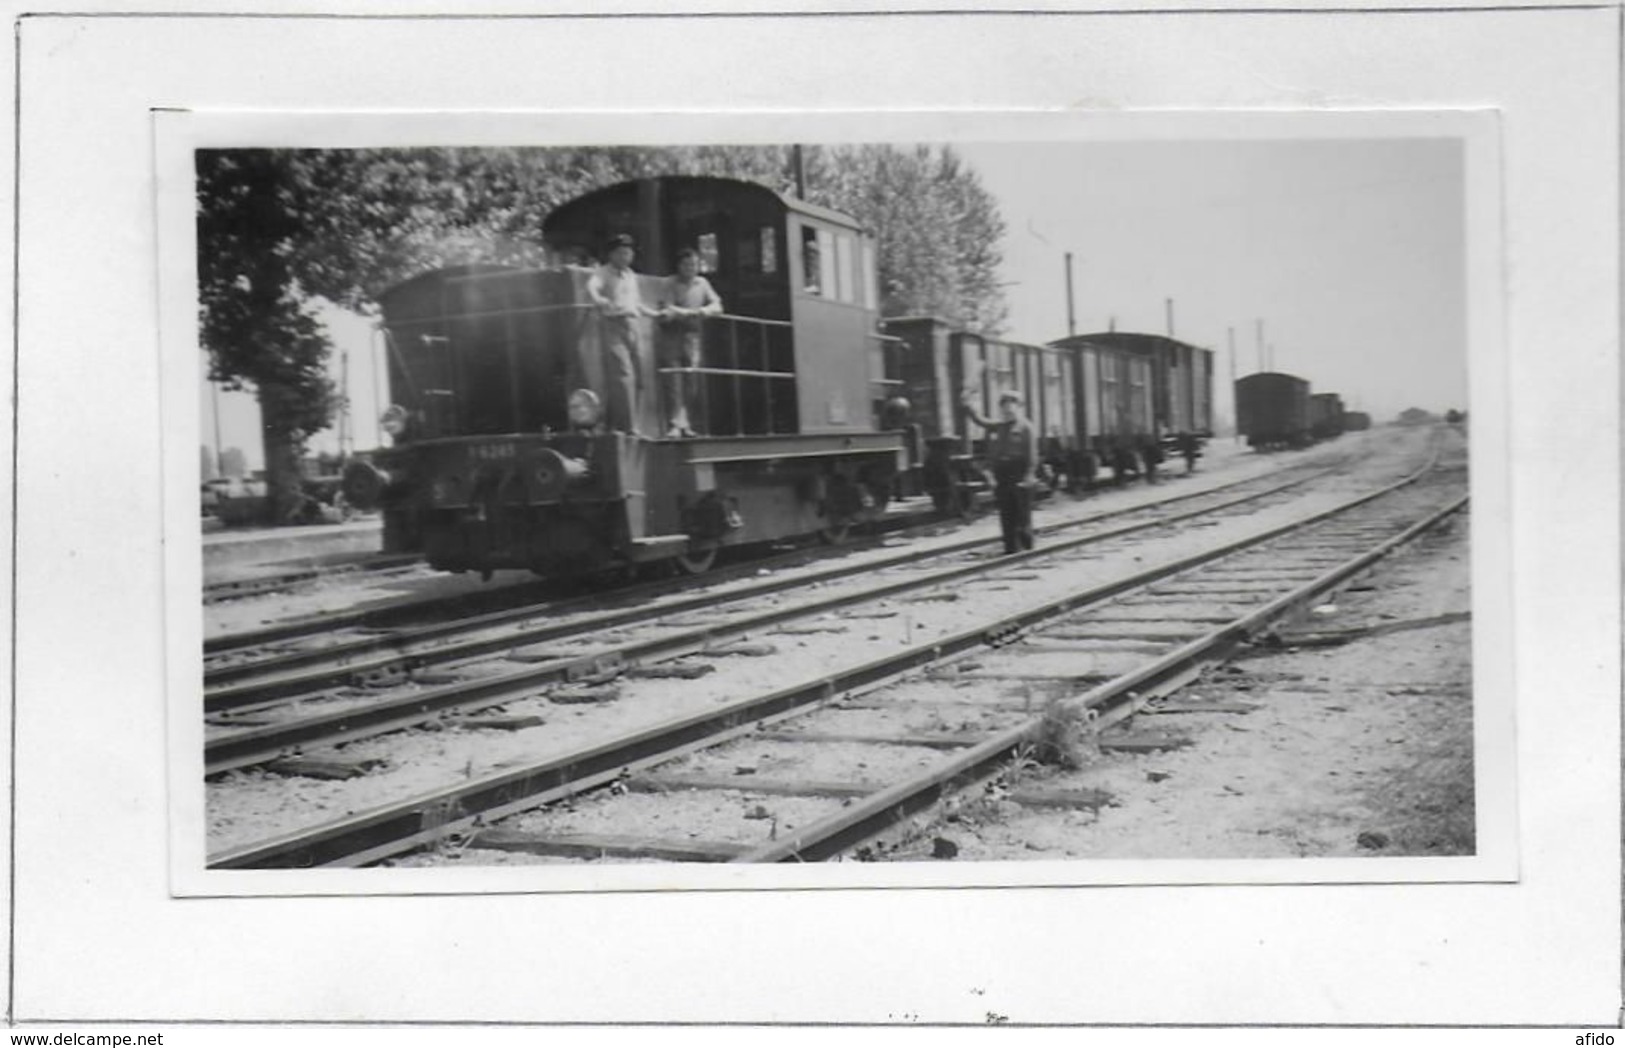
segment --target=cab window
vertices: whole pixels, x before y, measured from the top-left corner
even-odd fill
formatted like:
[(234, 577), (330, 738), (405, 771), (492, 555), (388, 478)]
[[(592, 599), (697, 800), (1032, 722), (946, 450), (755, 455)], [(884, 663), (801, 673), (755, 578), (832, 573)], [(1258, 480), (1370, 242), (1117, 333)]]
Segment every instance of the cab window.
[(877, 309), (876, 293), (877, 283), (875, 264), (875, 246), (873, 241), (866, 238), (861, 241), (861, 274), (860, 278), (862, 286), (861, 301), (865, 308), (871, 310)]
[(777, 255), (776, 230), (770, 226), (763, 226), (760, 233), (760, 248), (761, 272), (768, 274), (776, 273), (778, 268)]
[(855, 292), (853, 242), (850, 234), (840, 233), (835, 235), (836, 298), (842, 302), (851, 303), (857, 298)]
[(807, 294), (820, 295), (825, 293), (823, 250), (819, 242), (819, 232), (813, 226), (801, 225), (802, 290)]
[(827, 230), (819, 229), (817, 235), (819, 258), (819, 281), (822, 289), (820, 293), (828, 298), (837, 295), (836, 257), (833, 234)]
[(715, 274), (719, 267), (719, 256), (718, 239), (716, 233), (706, 233), (697, 237), (696, 248), (699, 254), (699, 273), (704, 274)]

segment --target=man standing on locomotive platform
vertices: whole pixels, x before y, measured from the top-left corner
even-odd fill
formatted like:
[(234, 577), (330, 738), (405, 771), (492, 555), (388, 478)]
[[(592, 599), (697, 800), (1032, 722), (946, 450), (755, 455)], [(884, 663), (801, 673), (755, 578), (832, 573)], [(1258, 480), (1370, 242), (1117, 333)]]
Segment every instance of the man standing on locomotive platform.
[(612, 238), (608, 247), (608, 263), (596, 270), (587, 285), (587, 293), (599, 310), (605, 355), (607, 424), (610, 429), (638, 436), (638, 372), (642, 351), (638, 318), (654, 314), (642, 302), (636, 275), (631, 268), (634, 255), (634, 242), (631, 236), (623, 234)]
[(1033, 425), (1024, 413), (1021, 395), (1014, 391), (1006, 391), (999, 396), (1000, 419), (991, 419), (980, 415), (975, 409), (972, 390), (966, 390), (961, 402), (967, 416), (978, 425), (990, 431), (990, 450), (996, 483), (995, 496), (999, 509), (1005, 554), (1033, 549), (1032, 494), (1037, 463), (1037, 438)]
[[(694, 248), (685, 248), (678, 254), (677, 273), (668, 278), (662, 292), (658, 313), (661, 318), (661, 333), (658, 364), (661, 369), (694, 369), (702, 366), (702, 317), (723, 313), (722, 301), (706, 278), (699, 274), (700, 254)], [(692, 437), (696, 435), (691, 423), (690, 409), (698, 410), (700, 376), (690, 371), (662, 374), (669, 437)]]

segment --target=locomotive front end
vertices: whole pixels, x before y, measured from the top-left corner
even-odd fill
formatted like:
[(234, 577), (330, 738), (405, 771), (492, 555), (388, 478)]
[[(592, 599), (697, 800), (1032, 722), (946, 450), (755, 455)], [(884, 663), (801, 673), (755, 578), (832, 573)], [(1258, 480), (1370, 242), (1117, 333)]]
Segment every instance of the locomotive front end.
[(382, 298), (392, 405), (382, 421), (393, 445), (351, 465), (345, 477), (345, 495), (357, 506), (383, 510), (386, 551), (421, 552), (432, 568), (452, 571), (518, 568), (551, 575), (582, 573), (616, 561), (631, 539), (642, 486), (643, 452), (638, 441), (602, 428), (602, 404), (588, 391), (597, 333), (585, 289), (586, 272), (576, 269), (525, 270), (476, 265), (431, 273), (393, 289)]

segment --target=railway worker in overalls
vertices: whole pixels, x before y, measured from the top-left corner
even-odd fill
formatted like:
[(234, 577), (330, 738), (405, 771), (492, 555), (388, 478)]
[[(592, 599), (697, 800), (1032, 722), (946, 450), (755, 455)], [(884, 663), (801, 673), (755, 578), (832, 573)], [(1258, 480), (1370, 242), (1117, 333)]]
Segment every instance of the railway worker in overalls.
[(990, 433), (989, 443), (996, 485), (995, 494), (999, 511), (1005, 554), (1033, 549), (1034, 539), (1031, 515), (1032, 494), (1038, 457), (1036, 432), (1032, 423), (1025, 415), (1021, 394), (1008, 390), (999, 396), (1000, 419), (985, 418), (975, 410), (972, 391), (967, 390), (961, 402), (969, 418)]
[(692, 371), (669, 372), (665, 369), (693, 369), (702, 367), (702, 323), (704, 317), (723, 313), (723, 303), (709, 282), (699, 274), (700, 256), (697, 250), (685, 247), (678, 255), (677, 273), (668, 278), (662, 292), (658, 310), (662, 325), (657, 365), (663, 370), (663, 389), (667, 419), (666, 437), (692, 437), (696, 435), (690, 419), (690, 407), (699, 410), (700, 376)]
[(587, 283), (588, 295), (599, 310), (605, 355), (606, 421), (609, 429), (637, 436), (638, 399), (638, 371), (642, 350), (638, 318), (654, 314), (642, 302), (636, 275), (631, 268), (635, 251), (632, 237), (622, 234), (610, 240), (607, 264), (597, 269)]

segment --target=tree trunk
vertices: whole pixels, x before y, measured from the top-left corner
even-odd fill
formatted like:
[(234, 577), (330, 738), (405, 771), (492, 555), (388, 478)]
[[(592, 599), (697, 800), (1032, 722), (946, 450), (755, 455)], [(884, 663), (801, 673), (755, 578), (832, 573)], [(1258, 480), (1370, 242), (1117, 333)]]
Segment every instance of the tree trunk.
[(261, 395), (262, 433), (267, 488), (266, 523), (276, 525), (297, 523), (304, 502), (300, 459), (303, 441), (300, 433), (278, 414), (276, 397)]

